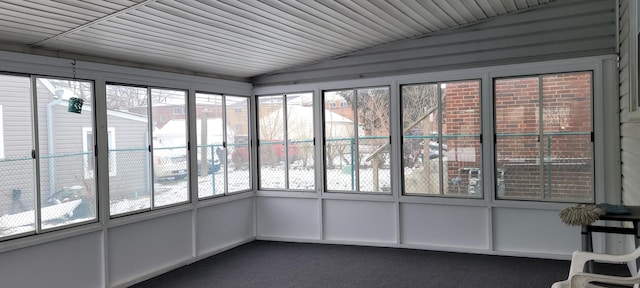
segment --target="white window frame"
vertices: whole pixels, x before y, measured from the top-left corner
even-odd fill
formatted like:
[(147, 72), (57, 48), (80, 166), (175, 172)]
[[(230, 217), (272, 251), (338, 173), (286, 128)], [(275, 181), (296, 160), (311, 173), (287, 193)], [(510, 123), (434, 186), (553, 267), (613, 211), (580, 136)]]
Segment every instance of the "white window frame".
[(4, 106), (0, 105), (0, 159), (2, 159), (5, 157), (4, 150), (4, 133), (3, 114), (3, 107)]
[[(377, 89), (387, 89), (389, 101), (389, 127), (391, 128), (386, 136), (390, 140), (393, 133), (393, 124), (392, 119), (394, 114), (392, 106), (392, 91), (397, 84), (392, 85), (352, 85), (355, 87), (348, 87), (322, 90), (319, 94), (323, 103), (327, 103), (325, 96), (327, 92), (344, 91), (353, 91), (356, 100), (359, 90)], [(360, 184), (362, 179), (360, 175), (360, 171), (359, 164), (352, 172), (352, 190), (328, 189), (328, 173), (326, 164), (321, 168), (324, 175), (323, 181), (325, 192), (332, 193), (359, 194), (384, 195), (391, 195), (393, 192), (380, 189), (380, 191), (372, 191), (362, 190)], [(353, 129), (354, 133), (353, 142), (354, 147), (355, 163), (360, 163), (361, 159), (365, 159), (360, 154), (361, 147), (359, 142), (364, 128), (363, 123), (359, 118), (358, 104), (357, 99), (355, 105), (352, 103), (351, 108), (354, 113), (353, 118)], [(326, 131), (324, 127), (326, 119), (323, 113), (320, 121), (323, 126), (321, 139), (327, 138)], [(325, 142), (322, 146), (322, 159), (326, 159), (328, 146)], [(395, 161), (393, 156), (391, 156), (393, 147), (390, 142), (389, 145), (390, 162)], [(331, 108), (336, 108), (338, 101), (333, 101), (329, 102)], [(390, 187), (393, 187), (395, 179), (390, 178)]]
[[(447, 84), (464, 83), (478, 83), (478, 108), (480, 120), (478, 124), (478, 134), (480, 134), (477, 139), (480, 150), (480, 159), (478, 168), (474, 167), (459, 168), (466, 173), (471, 173), (471, 171), (478, 171), (478, 177), (481, 177), (481, 168), (485, 160), (482, 154), (483, 144), (481, 140), (483, 115), (482, 106), (482, 87), (483, 83), (481, 78), (469, 78), (471, 79), (443, 80), (434, 82), (412, 83), (398, 85), (399, 93), (399, 104), (402, 108), (404, 104), (403, 86), (418, 86), (435, 85), (437, 96), (436, 106), (434, 112), (428, 115), (428, 122), (435, 122), (438, 131), (432, 131), (433, 135), (437, 136), (436, 140), (426, 139), (422, 141), (435, 141), (438, 145), (437, 151), (440, 156), (438, 158), (438, 190), (436, 194), (430, 191), (418, 192), (407, 192), (406, 182), (407, 178), (404, 172), (401, 174), (402, 196), (432, 197), (440, 197), (480, 199), (486, 197), (485, 190), (481, 188), (474, 191), (477, 195), (469, 193), (469, 186), (464, 186), (464, 190), (468, 193), (456, 195), (450, 194), (445, 191), (445, 183), (454, 179), (447, 180), (443, 177), (449, 173), (443, 159), (447, 158), (447, 153), (452, 153), (449, 157), (456, 154), (455, 150), (445, 151), (447, 142), (444, 134), (448, 134), (445, 128), (445, 119), (452, 116), (447, 116), (447, 110), (446, 101), (451, 100), (443, 90), (446, 89)], [(404, 126), (402, 126), (402, 132), (398, 134), (403, 140), (401, 148), (401, 168), (405, 165), (404, 161), (405, 151), (404, 153), (405, 137)], [(404, 111), (401, 107), (398, 112), (400, 119), (404, 119)], [(423, 160), (425, 167), (428, 161)], [(467, 135), (462, 138), (472, 138)], [(428, 157), (431, 155), (423, 155), (423, 157)], [(456, 155), (451, 158), (456, 159)], [(457, 162), (458, 160), (454, 160), (451, 162)], [(482, 185), (482, 180), (479, 184)]]
[[(88, 157), (95, 157), (92, 155), (83, 154), (83, 162), (84, 178), (89, 179), (94, 177), (94, 170), (89, 167), (90, 162)], [(88, 152), (93, 149), (89, 149), (87, 141), (87, 134), (93, 134), (93, 129), (89, 127), (82, 127), (82, 138), (83, 152)], [(112, 155), (108, 155), (109, 163), (109, 176), (116, 176), (117, 174), (116, 155), (114, 154)], [(108, 139), (108, 145), (109, 149), (116, 149), (115, 142), (115, 127), (107, 127)]]
[[(304, 191), (306, 192), (314, 190), (317, 185), (317, 180), (313, 178), (313, 189), (309, 189), (291, 188), (291, 177), (289, 173), (292, 165), (289, 161), (290, 154), (289, 151), (291, 143), (289, 139), (290, 129), (289, 124), (288, 113), (289, 109), (288, 98), (292, 96), (308, 94), (313, 96), (313, 92), (292, 92), (294, 93), (289, 93), (265, 95), (257, 95), (258, 103), (261, 96), (266, 98), (273, 97), (282, 97), (280, 104), (283, 112), (282, 115), (282, 126), (281, 126), (284, 144), (283, 148), (284, 176), (284, 187), (280, 188), (274, 187), (263, 187), (260, 179), (266, 176), (261, 174), (261, 164), (258, 159), (258, 189), (263, 190), (299, 191)], [(258, 131), (260, 131), (261, 119), (259, 119), (257, 123)], [(312, 118), (312, 126), (315, 126), (316, 119)], [(315, 163), (317, 157), (314, 150), (313, 158)], [(315, 103), (310, 106), (314, 109)], [(258, 150), (259, 157), (262, 151)], [(263, 116), (265, 115), (257, 115), (257, 117)], [(258, 141), (262, 141), (261, 140), (258, 136)], [(315, 132), (314, 137), (315, 139)]]

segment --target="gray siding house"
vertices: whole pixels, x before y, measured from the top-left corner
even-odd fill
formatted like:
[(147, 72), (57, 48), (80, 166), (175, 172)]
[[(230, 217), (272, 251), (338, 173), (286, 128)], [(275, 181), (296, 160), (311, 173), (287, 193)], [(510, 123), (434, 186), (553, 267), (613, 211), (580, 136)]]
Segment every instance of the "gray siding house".
[[(54, 86), (48, 79), (37, 79), (37, 122), (40, 164), (39, 168), (39, 183), (43, 206), (53, 204), (54, 198), (58, 201), (67, 201), (70, 197), (87, 196), (91, 203), (95, 203), (93, 110), (90, 99), (86, 100), (81, 113), (68, 112), (69, 99), (74, 94)], [(18, 76), (0, 76), (0, 83), (7, 88), (0, 92), (1, 129), (0, 150), (0, 215), (13, 214), (34, 209), (36, 196), (35, 159), (31, 158), (34, 145), (33, 123), (23, 121), (25, 115), (31, 114), (30, 78)], [(132, 183), (127, 183), (121, 175), (145, 177), (150, 172), (145, 170), (145, 163), (148, 159), (146, 147), (134, 147), (126, 141), (138, 138), (143, 144), (146, 137), (146, 118), (132, 113), (110, 110), (108, 127), (109, 147), (109, 171), (112, 199), (118, 199), (130, 195), (145, 195), (150, 187), (139, 187)], [(56, 96), (56, 92), (65, 91), (60, 97)]]

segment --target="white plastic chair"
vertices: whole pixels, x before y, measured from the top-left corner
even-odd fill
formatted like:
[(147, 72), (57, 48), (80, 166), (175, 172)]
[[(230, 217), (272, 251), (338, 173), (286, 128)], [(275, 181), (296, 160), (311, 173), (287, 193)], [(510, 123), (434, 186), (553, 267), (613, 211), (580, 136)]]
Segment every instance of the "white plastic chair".
[(634, 288), (640, 288), (640, 273), (631, 273), (634, 275), (629, 277), (615, 276), (591, 273), (584, 272), (585, 264), (589, 261), (593, 260), (597, 262), (622, 264), (625, 263), (630, 267), (635, 267), (635, 262), (640, 256), (640, 246), (636, 250), (628, 254), (620, 255), (612, 255), (580, 251), (575, 251), (572, 256), (571, 264), (568, 279), (566, 280), (554, 283), (550, 288), (572, 288), (595, 287), (602, 287), (589, 283), (596, 282), (605, 284), (626, 285), (634, 284)]

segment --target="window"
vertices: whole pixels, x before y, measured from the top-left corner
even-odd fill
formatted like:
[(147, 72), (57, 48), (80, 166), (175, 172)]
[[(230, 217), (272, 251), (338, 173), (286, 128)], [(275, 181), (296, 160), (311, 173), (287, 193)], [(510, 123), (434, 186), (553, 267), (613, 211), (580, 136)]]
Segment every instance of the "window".
[(0, 198), (0, 222), (3, 229), (0, 229), (0, 240), (6, 239), (13, 236), (28, 233), (33, 234), (36, 230), (36, 222), (35, 213), (38, 208), (35, 204), (37, 199), (35, 186), (36, 176), (34, 167), (35, 161), (32, 157), (32, 149), (34, 149), (33, 124), (30, 89), (30, 77), (0, 75), (0, 85), (5, 92), (0, 94), (0, 104), (3, 108), (3, 114), (0, 118), (3, 137), (3, 156), (0, 160), (0, 191), (8, 196)]
[(323, 103), (335, 103), (334, 99), (339, 99), (350, 104), (351, 109), (331, 110), (324, 110), (324, 138), (325, 176), (326, 190), (331, 191), (358, 192), (389, 192), (391, 184), (390, 177), (390, 99), (388, 87), (377, 87), (334, 91), (324, 91), (323, 96)]
[(174, 107), (174, 111), (183, 111), (186, 101), (186, 91), (145, 87), (110, 84), (106, 86), (107, 108), (107, 125), (118, 131), (118, 138), (113, 137), (113, 142), (109, 144), (110, 171), (117, 168), (118, 174), (109, 178), (110, 215), (115, 216), (183, 203), (189, 202), (187, 145), (186, 116), (174, 117), (165, 122), (157, 121), (166, 105)]
[[(249, 98), (237, 96), (225, 96), (225, 115), (227, 115), (227, 122), (229, 126), (240, 128), (233, 131), (227, 130), (226, 138), (229, 142), (227, 145), (227, 165), (229, 182), (227, 190), (228, 193), (246, 191), (252, 188), (250, 168), (251, 160), (250, 154), (249, 129)], [(228, 116), (230, 109), (229, 107), (241, 107), (242, 112), (238, 113), (233, 116)], [(228, 140), (233, 138), (233, 143)]]
[(196, 104), (198, 113), (196, 122), (198, 171), (198, 198), (203, 198), (248, 190), (252, 188), (249, 162), (249, 144), (247, 140), (249, 122), (247, 113), (242, 114), (234, 113), (224, 113), (232, 110), (248, 111), (248, 98), (206, 93), (196, 93)]
[(551, 201), (592, 202), (594, 198), (593, 177), (592, 106), (592, 72), (577, 72), (523, 77), (495, 79), (494, 86), (495, 99), (496, 163), (496, 182), (497, 198), (505, 199)]
[[(0, 161), (0, 172), (3, 176), (0, 185), (1, 191), (9, 191), (9, 197), (0, 199), (0, 220), (3, 228), (0, 232), (0, 239), (21, 235), (45, 232), (55, 228), (72, 226), (97, 221), (95, 185), (93, 179), (85, 179), (81, 160), (84, 155), (82, 148), (82, 134), (78, 133), (84, 127), (93, 127), (94, 119), (92, 111), (93, 82), (76, 80), (0, 75), (0, 84), (5, 92), (0, 95), (0, 105), (3, 109), (3, 120), (4, 154)], [(84, 108), (79, 110), (68, 109), (72, 98), (82, 99)], [(39, 166), (39, 170), (34, 169), (35, 164)], [(32, 80), (36, 87), (31, 87)], [(37, 135), (31, 131), (38, 131)]]
[[(94, 159), (94, 137), (93, 130), (88, 127), (82, 127), (83, 139), (84, 165), (84, 175), (85, 179), (94, 178), (94, 166), (95, 168)], [(115, 176), (117, 171), (116, 157), (114, 153), (109, 153), (109, 176)], [(115, 129), (112, 127), (108, 127), (108, 146), (115, 149), (115, 143), (114, 139), (115, 135)]]
[(406, 85), (401, 86), (403, 137), (402, 161), (403, 165), (403, 188), (405, 194), (471, 197), (482, 197), (481, 180), (481, 153), (480, 134), (481, 130), (480, 80), (439, 83)]
[[(183, 108), (181, 107), (173, 107), (173, 115), (179, 115), (183, 114)], [(164, 117), (160, 117), (161, 119)]]
[(314, 118), (312, 93), (295, 94), (268, 96), (258, 96), (258, 113), (259, 155), (260, 189), (315, 190), (314, 155)]

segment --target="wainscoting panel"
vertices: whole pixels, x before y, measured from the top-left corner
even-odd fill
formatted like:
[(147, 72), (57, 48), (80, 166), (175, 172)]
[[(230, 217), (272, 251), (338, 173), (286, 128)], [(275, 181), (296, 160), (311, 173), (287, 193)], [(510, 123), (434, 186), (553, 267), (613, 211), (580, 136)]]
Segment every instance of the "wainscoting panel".
[(488, 208), (484, 207), (460, 206), (436, 205), (405, 203), (401, 203), (401, 243), (406, 244), (464, 248), (479, 249), (489, 249), (489, 217)]
[(397, 221), (396, 210), (396, 204), (391, 202), (360, 201), (338, 200), (324, 200), (323, 204), (324, 236), (325, 240), (344, 241), (357, 241), (365, 243), (394, 243), (397, 241), (396, 230)]

